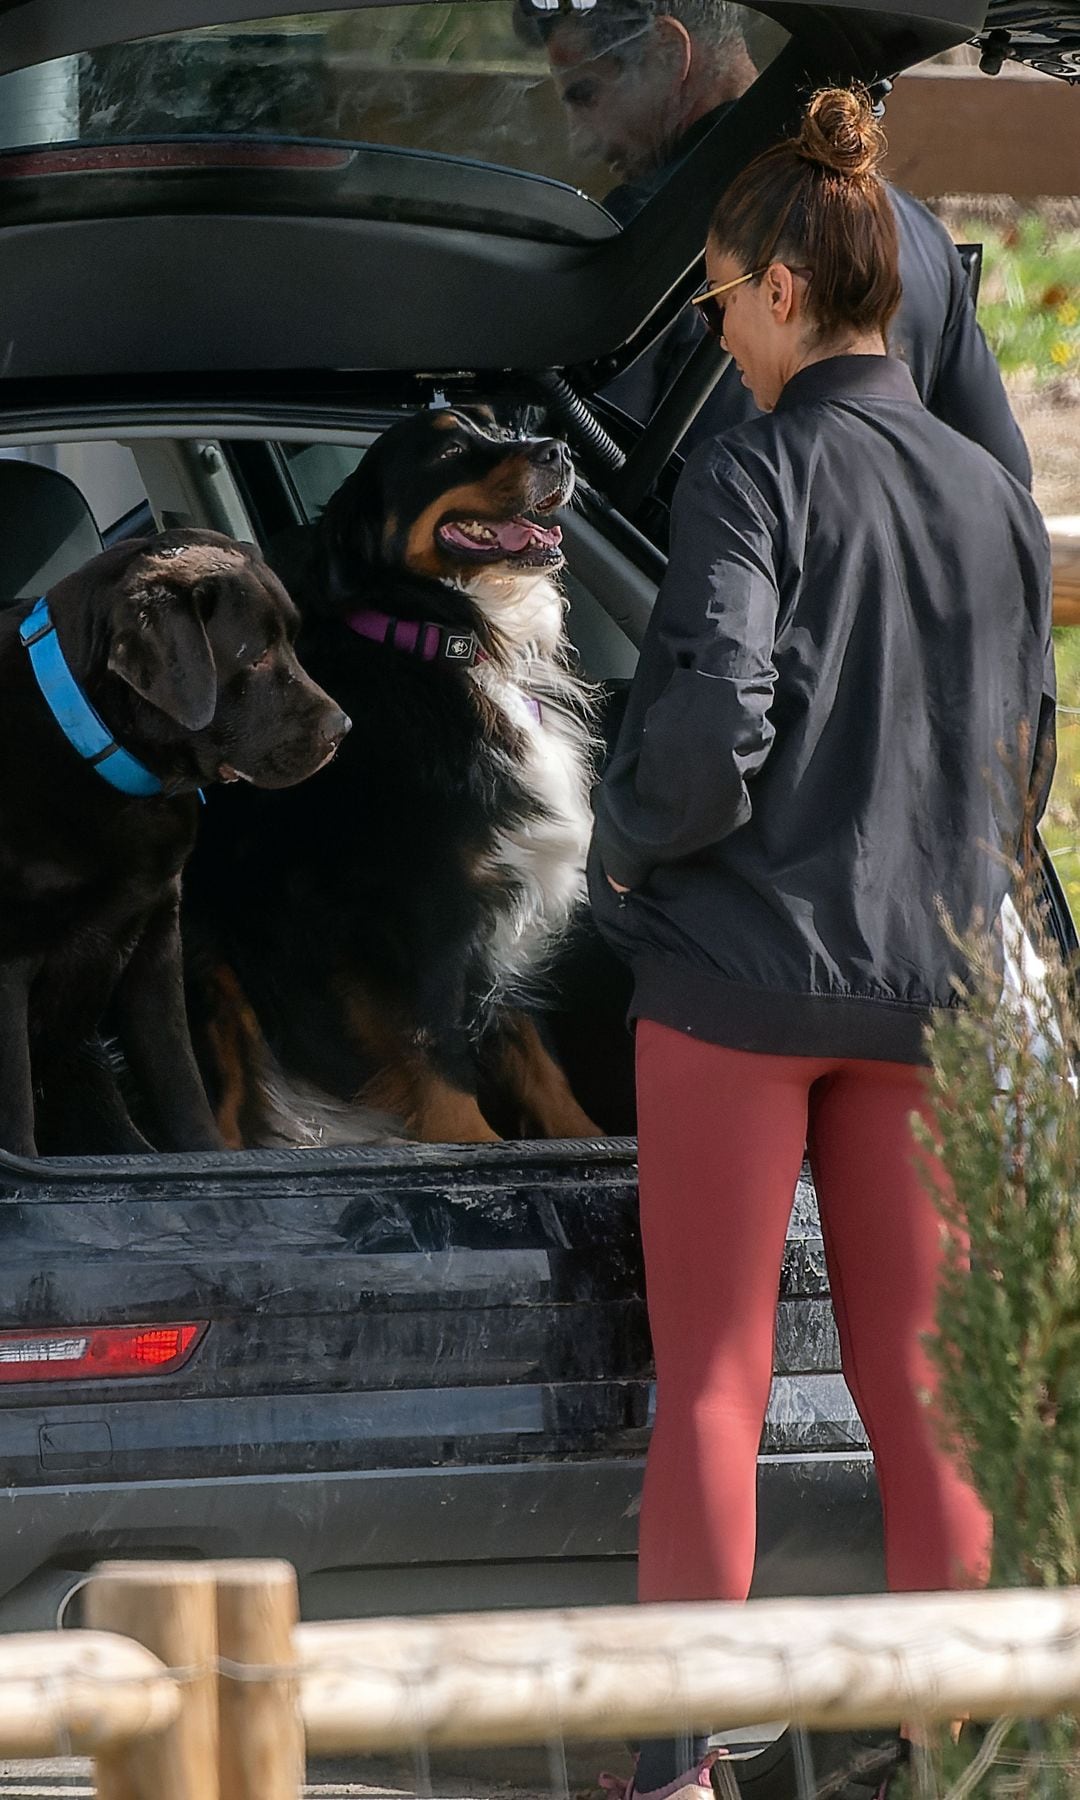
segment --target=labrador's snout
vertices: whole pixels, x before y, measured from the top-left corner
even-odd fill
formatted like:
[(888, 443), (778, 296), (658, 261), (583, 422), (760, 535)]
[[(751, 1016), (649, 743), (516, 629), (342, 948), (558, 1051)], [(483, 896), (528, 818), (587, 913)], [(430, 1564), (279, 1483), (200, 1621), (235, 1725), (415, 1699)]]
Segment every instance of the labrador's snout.
[(335, 705), (331, 703), (326, 710), (327, 715), (322, 722), (320, 735), (327, 746), (336, 749), (344, 739), (352, 727), (352, 719)]

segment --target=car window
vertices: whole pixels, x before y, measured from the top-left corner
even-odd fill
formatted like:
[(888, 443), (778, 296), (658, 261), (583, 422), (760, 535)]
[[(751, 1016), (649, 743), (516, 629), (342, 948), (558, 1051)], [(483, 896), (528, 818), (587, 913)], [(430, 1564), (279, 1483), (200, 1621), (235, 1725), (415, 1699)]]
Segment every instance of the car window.
[(280, 448), (285, 467), (292, 482), (303, 517), (310, 522), (316, 518), (330, 496), (352, 471), (360, 459), (362, 451), (353, 446), (319, 443), (307, 444), (282, 444)]
[[(548, 177), (609, 204), (620, 220), (645, 197), (636, 187), (648, 164), (665, 165), (681, 139), (659, 90), (671, 87), (661, 67), (668, 47), (656, 39), (652, 13), (637, 0), (536, 0), (432, 1), (291, 13), (247, 24), (207, 27), (129, 41), (9, 74), (0, 80), (0, 147), (237, 135), (376, 145), (462, 158)], [(716, 102), (736, 99), (787, 40), (782, 28), (750, 9), (721, 0), (709, 10), (719, 76)]]

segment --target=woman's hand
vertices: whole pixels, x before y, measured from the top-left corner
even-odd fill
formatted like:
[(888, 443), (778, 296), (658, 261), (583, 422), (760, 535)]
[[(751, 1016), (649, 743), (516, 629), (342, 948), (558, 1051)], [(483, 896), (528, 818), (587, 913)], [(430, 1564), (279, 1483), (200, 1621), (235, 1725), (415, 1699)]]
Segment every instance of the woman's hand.
[(617, 882), (609, 875), (606, 878), (610, 886), (617, 895), (625, 895), (630, 891), (628, 887)]

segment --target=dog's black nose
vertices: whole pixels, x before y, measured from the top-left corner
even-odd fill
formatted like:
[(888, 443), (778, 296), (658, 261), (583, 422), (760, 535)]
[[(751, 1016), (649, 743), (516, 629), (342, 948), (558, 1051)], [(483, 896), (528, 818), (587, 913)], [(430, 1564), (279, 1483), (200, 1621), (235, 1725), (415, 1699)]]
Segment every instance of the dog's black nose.
[(548, 439), (539, 441), (532, 450), (530, 460), (537, 466), (543, 468), (570, 467), (570, 454), (567, 446), (562, 440)]

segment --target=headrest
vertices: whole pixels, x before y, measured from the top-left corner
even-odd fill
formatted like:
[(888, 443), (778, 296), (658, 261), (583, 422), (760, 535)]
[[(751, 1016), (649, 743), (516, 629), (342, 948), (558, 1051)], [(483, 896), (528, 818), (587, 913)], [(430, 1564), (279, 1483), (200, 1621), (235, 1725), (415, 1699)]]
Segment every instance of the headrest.
[(37, 597), (102, 550), (102, 540), (89, 505), (76, 485), (66, 476), (53, 469), (0, 456), (0, 602)]

